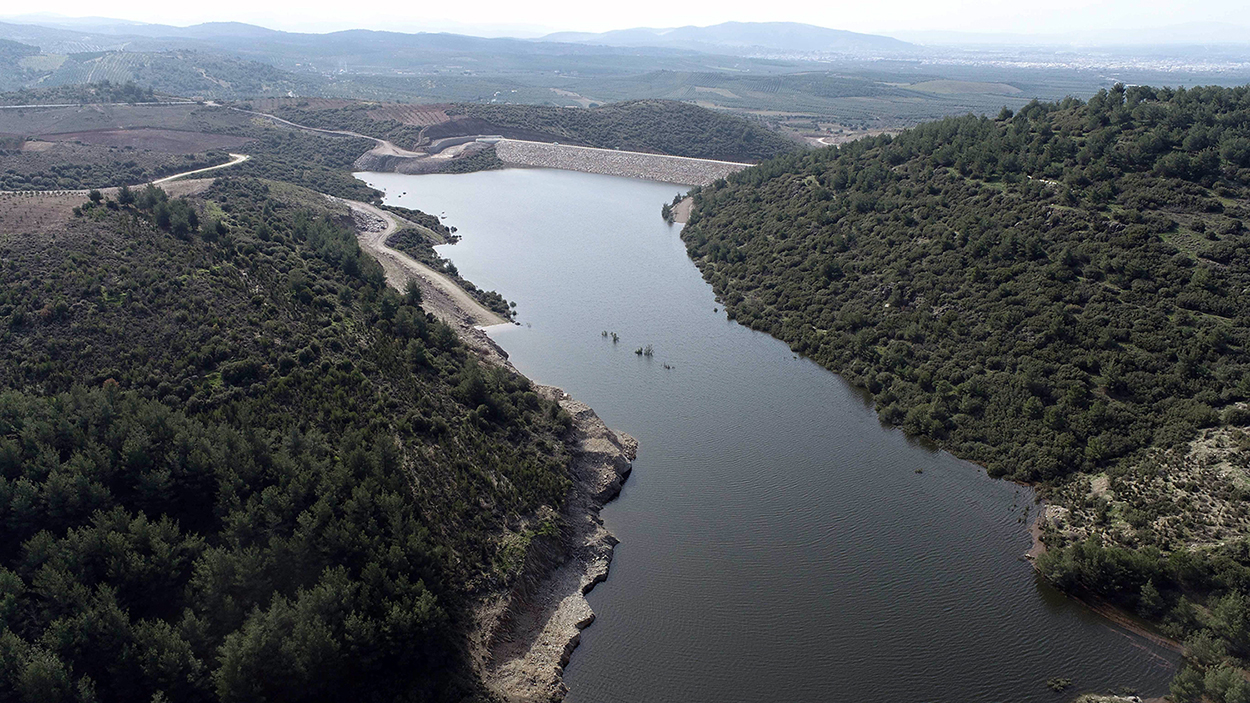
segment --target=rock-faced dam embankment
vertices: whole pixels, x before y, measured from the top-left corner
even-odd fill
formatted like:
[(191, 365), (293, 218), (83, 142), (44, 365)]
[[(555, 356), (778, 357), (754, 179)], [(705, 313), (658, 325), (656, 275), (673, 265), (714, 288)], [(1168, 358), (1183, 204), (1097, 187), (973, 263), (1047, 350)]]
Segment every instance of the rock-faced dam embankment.
[[(687, 185), (706, 185), (750, 166), (750, 164), (533, 141), (500, 138), (494, 145), (497, 157), (507, 165), (551, 168), (659, 181)], [(376, 150), (363, 155), (353, 166), (358, 170), (415, 174), (439, 172), (450, 163), (449, 159), (426, 155), (381, 153)], [(469, 144), (470, 149), (476, 146), (487, 148), (485, 144)]]
[(497, 156), (505, 163), (527, 166), (552, 168), (692, 185), (705, 185), (748, 167), (750, 164), (558, 144), (506, 139), (496, 145)]

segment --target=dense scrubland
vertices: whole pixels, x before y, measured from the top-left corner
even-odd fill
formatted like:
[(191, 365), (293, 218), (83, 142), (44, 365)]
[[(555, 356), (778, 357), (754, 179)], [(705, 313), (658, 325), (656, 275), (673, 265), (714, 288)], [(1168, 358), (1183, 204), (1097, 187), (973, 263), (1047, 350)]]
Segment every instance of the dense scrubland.
[(1239, 504), (1247, 494), (1242, 427), (1250, 423), (1250, 232), (1250, 88), (1176, 90), (1117, 86), (1084, 102), (1031, 103), (1014, 114), (949, 119), (890, 136), (776, 159), (700, 190), (683, 239), (733, 318), (778, 338), (872, 393), (882, 418), (985, 465), (991, 475), (1048, 485), (1073, 511), (1066, 531), (1050, 530), (1051, 549), (1037, 564), (1041, 572), (1069, 590), (1091, 592), (1134, 610), (1189, 643), (1194, 666), (1177, 678), (1177, 700), (1192, 700), (1205, 688), (1215, 700), (1245, 700), (1250, 691), (1226, 672), (1250, 660), (1250, 533), (1242, 508), (1230, 512), (1213, 538), (1196, 540), (1194, 530), (1165, 529), (1170, 522), (1207, 523), (1206, 500), (1162, 498), (1134, 475), (1189, 471), (1173, 483), (1193, 488), (1195, 442), (1220, 429), (1220, 461), (1203, 464), (1222, 479), (1210, 492)]
[(316, 193), (278, 182), (231, 176), (194, 199), (171, 199), (155, 187), (89, 199), (55, 238), (5, 231), (0, 240), (0, 516), (7, 537), (0, 546), (0, 699), (37, 701), (438, 700), (476, 695), (477, 686), (459, 645), (469, 599), (480, 589), (507, 583), (523, 550), (498, 548), (506, 523), (521, 541), (545, 527), (531, 516), (560, 504), (568, 485), (563, 435), (570, 420), (514, 373), (479, 365), (451, 329), (421, 311), (417, 288), (402, 294), (388, 287), (378, 264), (358, 248), (349, 218)]
[(755, 162), (800, 149), (799, 144), (752, 121), (682, 102), (667, 100), (637, 100), (616, 103), (588, 109), (572, 109), (544, 106), (508, 105), (458, 105), (453, 109), (503, 127), (517, 127), (547, 133), (571, 143), (608, 148), (730, 161)]

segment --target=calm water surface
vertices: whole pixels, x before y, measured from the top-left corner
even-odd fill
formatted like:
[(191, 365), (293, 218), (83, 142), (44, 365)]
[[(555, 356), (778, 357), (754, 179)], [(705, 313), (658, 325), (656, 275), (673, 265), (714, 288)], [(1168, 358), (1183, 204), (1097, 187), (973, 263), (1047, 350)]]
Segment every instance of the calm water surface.
[[(1041, 583), (1021, 557), (1030, 544), (1022, 519), (1033, 495), (1014, 484), (990, 479), (976, 466), (921, 446), (879, 423), (867, 399), (835, 375), (792, 354), (785, 344), (729, 321), (683, 249), (678, 230), (660, 219), (659, 207), (684, 188), (667, 184), (552, 170), (508, 170), (465, 175), (360, 174), (365, 181), (387, 192), (387, 202), (447, 216), (464, 240), (440, 249), (468, 279), (517, 303), (521, 325), (490, 330), (521, 371), (538, 381), (560, 386), (593, 407), (611, 427), (636, 435), (642, 448), (623, 494), (602, 515), (620, 541), (609, 579), (589, 596), (598, 619), (586, 632), (566, 674), (572, 703), (807, 701), (987, 702), (1068, 700), (1045, 687), (1051, 677), (1068, 677), (1081, 692), (1131, 686), (1147, 694), (1164, 692), (1177, 658), (1105, 622)], [(653, 344), (653, 358), (634, 355), (636, 347)], [(605, 329), (621, 336), (616, 345), (600, 335)]]

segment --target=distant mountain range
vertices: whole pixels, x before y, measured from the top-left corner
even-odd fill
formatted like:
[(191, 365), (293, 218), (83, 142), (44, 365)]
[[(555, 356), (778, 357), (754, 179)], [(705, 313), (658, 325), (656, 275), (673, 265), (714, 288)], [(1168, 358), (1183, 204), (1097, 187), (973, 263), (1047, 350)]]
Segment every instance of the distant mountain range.
[[(505, 38), (490, 38), (444, 33), (407, 33), (366, 30), (347, 30), (323, 34), (285, 32), (237, 22), (206, 23), (185, 27), (94, 19), (56, 26), (0, 21), (0, 38), (38, 47), (45, 53), (56, 54), (124, 50), (130, 52), (189, 50), (227, 54), (241, 58), (268, 63), (289, 70), (335, 71), (345, 67), (367, 66), (381, 71), (407, 69), (461, 53), (492, 57), (522, 56), (617, 55), (625, 49), (581, 44), (564, 44)], [(672, 50), (656, 49), (652, 53), (672, 54)]]
[(805, 54), (899, 54), (912, 53), (918, 48), (911, 44), (891, 37), (831, 29), (806, 24), (786, 22), (748, 23), (729, 22), (705, 27), (689, 26), (663, 29), (651, 28), (636, 28), (597, 33), (560, 32), (542, 37), (541, 41), (589, 44), (622, 47), (660, 47), (726, 54), (788, 53)]
[(288, 68), (316, 66), (318, 70), (336, 70), (340, 66), (365, 65), (386, 69), (400, 69), (429, 61), (432, 54), (471, 52), (497, 56), (613, 56), (632, 49), (653, 56), (708, 54), (763, 58), (830, 59), (914, 58), (923, 55), (943, 55), (951, 50), (987, 47), (1016, 50), (1042, 47), (1127, 48), (1148, 53), (1166, 51), (1171, 47), (1250, 47), (1250, 28), (1228, 24), (1194, 23), (1141, 30), (1075, 32), (1067, 34), (1026, 34), (931, 31), (895, 32), (890, 36), (860, 33), (790, 22), (729, 22), (705, 27), (635, 28), (596, 33), (559, 32), (533, 39), (483, 37), (456, 33), (375, 31), (357, 29), (323, 33), (286, 32), (238, 22), (212, 22), (183, 27), (98, 17), (77, 18), (46, 14), (30, 14), (0, 18), (0, 38), (40, 47), (46, 53), (124, 50), (131, 51), (195, 50), (219, 51)]
[[(915, 54), (920, 48), (895, 38), (785, 22), (755, 23), (730, 22), (707, 27), (639, 28), (599, 33), (560, 32), (535, 39), (487, 38), (451, 33), (410, 33), (349, 30), (320, 34), (285, 32), (237, 22), (215, 22), (182, 27), (98, 18), (68, 18), (56, 16), (24, 15), (0, 24), (0, 37), (41, 47), (46, 52), (105, 50), (223, 49), (260, 60), (307, 59), (426, 50), (445, 51), (485, 51), (522, 54), (616, 53), (625, 48), (742, 56), (768, 55), (817, 58), (828, 55), (868, 58)], [(381, 65), (393, 64), (380, 55)]]

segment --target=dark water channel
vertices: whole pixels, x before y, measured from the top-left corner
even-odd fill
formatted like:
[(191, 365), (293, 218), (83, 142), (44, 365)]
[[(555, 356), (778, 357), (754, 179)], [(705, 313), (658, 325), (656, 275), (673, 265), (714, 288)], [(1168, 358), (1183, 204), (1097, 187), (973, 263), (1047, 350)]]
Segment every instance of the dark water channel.
[[(620, 540), (610, 578), (589, 596), (599, 620), (586, 631), (566, 675), (573, 703), (814, 701), (979, 702), (1069, 701), (1075, 691), (1106, 691), (1128, 685), (1148, 694), (1163, 693), (1177, 658), (1110, 624), (1041, 583), (1021, 557), (1030, 544), (1023, 519), (1033, 494), (882, 426), (864, 397), (832, 373), (793, 355), (783, 343), (729, 321), (683, 249), (678, 229), (659, 218), (660, 205), (684, 188), (667, 184), (552, 170), (506, 170), (466, 175), (361, 174), (364, 180), (388, 193), (387, 202), (445, 215), (464, 241), (441, 249), (466, 278), (517, 303), (521, 325), (490, 330), (520, 370), (537, 381), (558, 385), (595, 408), (610, 426), (638, 437), (642, 448), (622, 497), (604, 511), (605, 522)], [(1074, 687), (1061, 696), (1045, 686), (1052, 677), (1072, 678)], [(650, 343), (654, 357), (637, 356), (633, 350)], [(618, 344), (600, 335), (605, 329), (621, 336)]]

